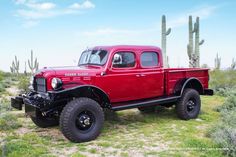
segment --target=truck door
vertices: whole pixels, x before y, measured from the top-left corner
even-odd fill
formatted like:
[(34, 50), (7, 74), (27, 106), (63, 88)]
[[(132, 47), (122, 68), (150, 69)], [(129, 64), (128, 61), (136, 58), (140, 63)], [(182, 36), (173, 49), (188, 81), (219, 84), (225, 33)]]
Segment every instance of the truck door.
[(162, 96), (164, 92), (164, 71), (162, 67), (161, 66), (160, 60), (160, 56), (158, 52), (152, 51), (145, 51), (141, 53), (140, 58), (140, 87), (139, 85), (140, 93), (140, 97), (143, 98), (151, 98), (155, 97)]
[(139, 69), (137, 69), (136, 53), (129, 51), (118, 51), (117, 53), (116, 51), (112, 57), (112, 62), (111, 69), (110, 67), (108, 74), (103, 77), (104, 83), (106, 87), (105, 88), (109, 90), (108, 94), (110, 98), (112, 103), (126, 101), (135, 100), (139, 98), (139, 89), (140, 91), (139, 84)]

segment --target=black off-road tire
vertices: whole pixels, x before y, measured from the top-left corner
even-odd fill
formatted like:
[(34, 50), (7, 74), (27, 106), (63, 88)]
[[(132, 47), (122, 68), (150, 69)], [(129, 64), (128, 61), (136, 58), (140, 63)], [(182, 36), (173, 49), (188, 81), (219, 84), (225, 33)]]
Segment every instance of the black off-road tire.
[(188, 89), (185, 89), (182, 95), (182, 96), (178, 102), (177, 101), (176, 108), (177, 114), (179, 118), (185, 120), (194, 119), (198, 117), (201, 107), (201, 102), (199, 93), (196, 90), (187, 88)]
[(35, 117), (30, 117), (34, 124), (41, 128), (45, 128), (49, 127), (58, 126), (59, 124), (59, 119), (56, 117), (47, 117), (37, 116)]
[[(60, 119), (60, 127), (61, 131), (66, 138), (73, 142), (85, 142), (93, 140), (99, 135), (103, 126), (104, 120), (104, 114), (102, 109), (99, 104), (95, 101), (91, 99), (82, 97), (84, 98), (78, 98), (71, 101), (65, 106), (61, 114)], [(85, 124), (85, 119), (87, 119), (88, 120)], [(89, 116), (89, 120), (88, 119)]]

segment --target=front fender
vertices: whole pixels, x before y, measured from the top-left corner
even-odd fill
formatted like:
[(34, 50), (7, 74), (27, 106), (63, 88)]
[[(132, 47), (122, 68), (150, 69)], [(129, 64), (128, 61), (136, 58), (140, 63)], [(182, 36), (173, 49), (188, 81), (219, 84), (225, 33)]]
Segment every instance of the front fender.
[(55, 101), (59, 99), (67, 99), (77, 97), (91, 97), (95, 95), (95, 96), (99, 97), (100, 101), (105, 103), (106, 104), (110, 104), (110, 100), (108, 94), (104, 91), (98, 87), (91, 85), (84, 85), (75, 87), (67, 89), (66, 89), (59, 91), (48, 91), (49, 94), (52, 100), (53, 99)]

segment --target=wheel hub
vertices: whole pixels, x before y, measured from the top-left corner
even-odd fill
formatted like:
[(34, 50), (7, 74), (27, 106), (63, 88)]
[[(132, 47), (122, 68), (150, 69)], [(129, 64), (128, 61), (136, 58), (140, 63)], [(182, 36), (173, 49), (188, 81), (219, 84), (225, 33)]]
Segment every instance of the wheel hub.
[(194, 101), (193, 100), (189, 100), (187, 103), (187, 109), (189, 112), (193, 111), (196, 105)]
[(91, 113), (87, 111), (84, 111), (82, 112), (78, 115), (75, 123), (76, 123), (76, 127), (80, 130), (87, 130), (92, 126), (93, 122), (93, 117)]

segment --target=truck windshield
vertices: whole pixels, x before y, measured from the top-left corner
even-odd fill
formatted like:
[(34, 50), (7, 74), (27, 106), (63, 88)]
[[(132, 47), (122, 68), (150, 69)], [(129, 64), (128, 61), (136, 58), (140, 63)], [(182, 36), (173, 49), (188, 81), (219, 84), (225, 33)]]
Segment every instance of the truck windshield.
[(78, 66), (79, 64), (79, 66), (82, 65), (104, 65), (106, 63), (108, 55), (107, 51), (103, 50), (87, 50), (85, 51), (81, 54), (81, 56), (79, 62)]

